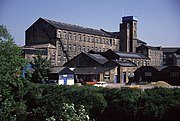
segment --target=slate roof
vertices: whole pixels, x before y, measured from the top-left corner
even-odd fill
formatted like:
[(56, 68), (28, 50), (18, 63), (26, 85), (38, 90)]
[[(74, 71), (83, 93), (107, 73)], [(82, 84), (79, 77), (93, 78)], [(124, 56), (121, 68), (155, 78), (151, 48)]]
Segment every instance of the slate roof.
[(112, 69), (110, 66), (110, 68), (100, 67), (77, 67), (79, 68), (75, 68), (74, 72), (76, 73), (74, 74), (82, 74), (83, 75), (84, 74), (89, 75), (94, 74), (98, 74), (108, 71)]
[(139, 39), (133, 39), (138, 41), (136, 42), (139, 43), (147, 44), (147, 43)]
[(144, 45), (139, 46), (138, 48), (142, 47), (142, 46), (152, 50), (161, 50), (161, 46), (157, 47)]
[(180, 48), (178, 47), (171, 48), (169, 47), (167, 48), (162, 48), (163, 52), (172, 52), (173, 53), (179, 50)]
[(98, 54), (86, 53), (87, 57), (88, 56), (99, 63), (102, 64), (106, 63), (108, 60), (109, 59), (107, 59), (100, 54)]
[(134, 53), (126, 52), (118, 51), (114, 51), (119, 57), (124, 58), (132, 58), (143, 59), (147, 59), (149, 58), (139, 53)]
[(94, 29), (92, 28), (88, 28), (76, 25), (73, 25), (65, 23), (55, 21), (47, 19), (40, 18), (44, 20), (56, 28), (59, 29), (65, 30), (78, 32), (83, 33), (91, 34), (96, 35), (109, 37), (113, 37), (111, 35), (101, 30)]
[(123, 67), (134, 67), (138, 66), (134, 63), (130, 61), (121, 61), (117, 60), (119, 61), (113, 61), (115, 62), (119, 65)]
[(74, 72), (69, 69), (70, 68), (60, 66), (57, 66), (53, 67), (50, 71), (50, 73), (55, 73), (68, 74), (73, 74)]

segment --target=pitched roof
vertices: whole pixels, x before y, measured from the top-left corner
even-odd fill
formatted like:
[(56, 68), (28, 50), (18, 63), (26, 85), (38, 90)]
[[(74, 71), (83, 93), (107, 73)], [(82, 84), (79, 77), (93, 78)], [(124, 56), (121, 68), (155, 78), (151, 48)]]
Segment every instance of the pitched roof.
[(85, 55), (87, 55), (94, 60), (101, 64), (103, 64), (107, 62), (108, 60), (100, 54), (99, 54), (85, 53), (87, 54)]
[(112, 68), (98, 67), (77, 67), (79, 68), (75, 68), (74, 72), (76, 73), (74, 74), (85, 74), (89, 75), (94, 74), (98, 74), (111, 70)]
[(133, 39), (138, 41), (136, 42), (139, 43), (147, 44), (147, 43), (139, 39)]
[(134, 63), (130, 61), (121, 61), (117, 60), (119, 61), (113, 61), (115, 62), (119, 65), (123, 67), (134, 67), (138, 66)]
[(86, 53), (82, 52), (81, 53), (74, 57), (69, 61), (64, 64), (64, 66), (77, 67), (81, 67), (86, 66), (84, 67), (90, 66), (94, 66), (95, 63), (96, 67), (98, 65), (102, 65), (108, 61), (106, 58), (99, 54)]
[(55, 73), (68, 74), (73, 74), (74, 72), (69, 69), (70, 68), (60, 66), (57, 66), (53, 67), (50, 71), (50, 73)]
[(156, 50), (161, 50), (161, 46), (157, 47), (145, 45), (142, 45), (137, 48), (146, 47), (147, 49)]
[(115, 51), (115, 52), (119, 57), (124, 58), (134, 58), (143, 59), (147, 59), (149, 58), (139, 53), (123, 52), (121, 51)]
[(91, 34), (96, 35), (109, 37), (113, 37), (111, 35), (101, 30), (94, 29), (92, 28), (88, 28), (76, 25), (73, 25), (65, 23), (55, 21), (47, 19), (40, 18), (44, 20), (56, 28), (59, 29), (67, 30), (72, 31), (83, 33)]
[(180, 47), (174, 47), (170, 48), (172, 47), (168, 47), (166, 48), (162, 48), (163, 52), (175, 52), (179, 50), (180, 48)]

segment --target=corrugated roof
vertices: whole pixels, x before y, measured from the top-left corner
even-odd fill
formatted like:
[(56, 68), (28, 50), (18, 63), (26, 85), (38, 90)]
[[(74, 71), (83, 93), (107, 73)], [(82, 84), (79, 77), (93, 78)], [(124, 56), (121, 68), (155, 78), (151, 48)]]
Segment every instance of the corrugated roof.
[(41, 18), (58, 29), (66, 30), (73, 31), (77, 32), (90, 34), (97, 35), (101, 36), (112, 37), (111, 35), (106, 33), (101, 30), (94, 29), (92, 28), (88, 28), (76, 25), (73, 25), (65, 23), (55, 21)]

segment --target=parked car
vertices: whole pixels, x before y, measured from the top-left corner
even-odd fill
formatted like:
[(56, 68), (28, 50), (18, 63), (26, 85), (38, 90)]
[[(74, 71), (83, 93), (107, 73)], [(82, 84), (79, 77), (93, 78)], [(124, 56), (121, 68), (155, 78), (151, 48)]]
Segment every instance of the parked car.
[(99, 87), (107, 87), (108, 84), (105, 82), (96, 82), (96, 84), (94, 84), (94, 86)]

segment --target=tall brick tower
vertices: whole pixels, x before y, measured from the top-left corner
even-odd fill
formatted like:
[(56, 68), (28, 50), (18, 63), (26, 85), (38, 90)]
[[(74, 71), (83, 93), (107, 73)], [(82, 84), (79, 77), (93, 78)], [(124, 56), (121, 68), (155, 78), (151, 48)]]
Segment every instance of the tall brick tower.
[(136, 52), (137, 40), (137, 18), (134, 16), (124, 16), (126, 17), (122, 17), (122, 23), (120, 23), (120, 44), (119, 48), (120, 46), (120, 51), (131, 52)]

